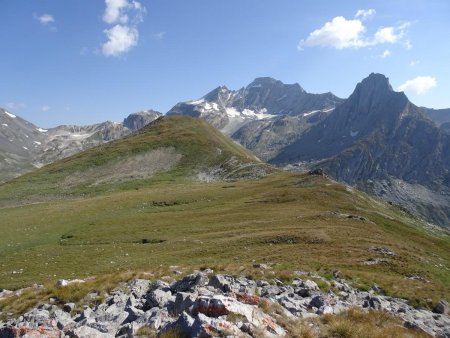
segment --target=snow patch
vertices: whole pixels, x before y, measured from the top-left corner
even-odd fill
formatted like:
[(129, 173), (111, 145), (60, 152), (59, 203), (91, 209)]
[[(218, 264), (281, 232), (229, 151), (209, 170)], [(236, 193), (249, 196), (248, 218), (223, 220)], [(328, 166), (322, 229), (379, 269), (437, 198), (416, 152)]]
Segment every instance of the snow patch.
[(228, 116), (233, 117), (240, 117), (241, 115), (241, 113), (234, 108), (230, 107), (232, 108), (226, 108), (226, 112)]
[(329, 109), (322, 110), (322, 112), (326, 112), (324, 113), (332, 111), (336, 108), (334, 106), (333, 108), (329, 108)]
[(87, 138), (91, 136), (93, 134), (72, 134), (71, 136), (75, 138)]
[(303, 114), (304, 117), (312, 115), (318, 112), (320, 112), (320, 110), (313, 110), (315, 111), (308, 112)]
[(8, 124), (4, 123), (3, 122), (2, 126), (8, 127)]
[(24, 146), (23, 145), (23, 149), (28, 150), (28, 148)]
[(42, 133), (44, 133), (48, 132), (48, 130), (40, 128), (37, 128), (38, 131)]
[(6, 111), (4, 111), (5, 114), (12, 118), (16, 118), (16, 116), (15, 115), (10, 113)]
[(187, 102), (187, 104), (192, 105), (196, 105), (200, 104), (204, 102), (204, 99), (198, 99), (200, 100), (191, 101)]
[(356, 137), (359, 133), (359, 131), (354, 131), (356, 132), (350, 131), (350, 136), (352, 137)]
[(234, 108), (230, 107), (232, 108), (226, 108), (226, 111), (229, 117), (237, 118), (239, 117), (245, 119), (256, 119), (260, 120), (275, 117), (277, 115), (272, 115), (267, 113), (267, 109), (265, 109), (265, 108), (258, 112), (249, 109), (245, 109), (241, 112), (240, 112)]
[(37, 145), (41, 145), (41, 142), (37, 141), (35, 141), (33, 142)]

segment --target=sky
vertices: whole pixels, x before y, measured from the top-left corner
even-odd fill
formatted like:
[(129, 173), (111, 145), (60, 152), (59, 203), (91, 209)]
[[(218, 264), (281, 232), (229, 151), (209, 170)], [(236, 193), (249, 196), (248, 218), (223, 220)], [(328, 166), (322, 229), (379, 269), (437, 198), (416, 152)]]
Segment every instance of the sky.
[(2, 22), (0, 33), (0, 106), (41, 127), (52, 127), (62, 124), (88, 124), (105, 121), (121, 121), (130, 113), (150, 109), (166, 112), (178, 102), (199, 98), (221, 84), (235, 90), (247, 85), (256, 77), (269, 76), (287, 83), (299, 83), (306, 91), (314, 93), (331, 92), (344, 98), (351, 94), (356, 84), (373, 72), (386, 74), (395, 90), (405, 91), (412, 102), (422, 107), (450, 108), (450, 19), (450, 0), (392, 0), (388, 1), (283, 0), (57, 0), (0, 0), (0, 15)]

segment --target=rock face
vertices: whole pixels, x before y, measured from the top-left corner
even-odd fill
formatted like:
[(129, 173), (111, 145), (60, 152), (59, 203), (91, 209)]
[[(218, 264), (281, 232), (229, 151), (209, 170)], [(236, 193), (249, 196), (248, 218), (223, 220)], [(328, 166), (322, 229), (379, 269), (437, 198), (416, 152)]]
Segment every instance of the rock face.
[(424, 108), (425, 107), (422, 108), (425, 114), (439, 126), (450, 122), (450, 109), (436, 109)]
[(45, 137), (41, 129), (13, 114), (3, 109), (0, 109), (0, 181), (8, 179), (16, 176), (23, 172), (31, 170), (35, 167), (31, 164), (38, 155)]
[(109, 141), (121, 138), (141, 128), (161, 116), (161, 113), (152, 110), (131, 114), (122, 123), (106, 122), (87, 126), (65, 125), (49, 129), (38, 128), (34, 125), (7, 111), (0, 109), (0, 182), (20, 175), (26, 172), (71, 155)]
[[(171, 284), (161, 281), (135, 280), (112, 291), (101, 304), (92, 307), (86, 306), (77, 315), (66, 312), (73, 310), (73, 305), (60, 307), (55, 305), (45, 304), (31, 310), (20, 317), (0, 324), (0, 337), (41, 337), (134, 337), (143, 326), (157, 334), (174, 330), (190, 337), (234, 336), (245, 337), (263, 336), (268, 337), (288, 337), (290, 333), (277, 322), (280, 315), (291, 319), (309, 318), (327, 314), (336, 314), (356, 306), (364, 311), (373, 310), (385, 311), (402, 319), (405, 327), (423, 331), (435, 337), (450, 337), (450, 316), (444, 312), (448, 310), (448, 304), (444, 301), (438, 304), (434, 313), (423, 309), (415, 309), (408, 305), (407, 301), (377, 294), (380, 290), (376, 285), (368, 292), (354, 289), (344, 280), (337, 278), (330, 282), (314, 274), (302, 273), (303, 279), (297, 278), (291, 283), (285, 284), (278, 280), (270, 282), (225, 275), (214, 275), (198, 271)], [(308, 278), (321, 279), (323, 283), (329, 283), (335, 291), (321, 292), (316, 283)], [(276, 304), (280, 310), (276, 314), (269, 309)]]

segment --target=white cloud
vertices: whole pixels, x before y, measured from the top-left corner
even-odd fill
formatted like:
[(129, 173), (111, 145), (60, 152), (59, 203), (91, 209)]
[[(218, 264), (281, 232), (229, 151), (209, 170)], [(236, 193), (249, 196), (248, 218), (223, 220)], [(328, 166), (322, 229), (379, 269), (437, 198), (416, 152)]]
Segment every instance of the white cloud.
[(41, 24), (46, 25), (47, 25), (51, 24), (55, 22), (55, 20), (53, 16), (49, 14), (44, 14), (39, 16), (35, 14), (34, 16), (36, 20), (38, 20)]
[(21, 109), (26, 107), (27, 106), (23, 103), (17, 102), (7, 102), (5, 106), (9, 109), (13, 111), (17, 111)]
[(412, 45), (409, 39), (407, 39), (404, 44), (406, 49), (410, 50), (413, 46)]
[(407, 81), (398, 87), (398, 90), (403, 91), (415, 93), (415, 94), (420, 95), (427, 93), (428, 91), (437, 86), (437, 82), (436, 78), (429, 76), (419, 76), (415, 78)]
[(103, 54), (107, 56), (117, 56), (127, 52), (132, 48), (137, 45), (139, 36), (137, 25), (143, 21), (143, 16), (146, 11), (145, 7), (138, 1), (132, 0), (105, 0), (105, 11), (103, 17), (103, 21), (109, 24), (115, 25), (103, 31), (107, 37), (107, 41), (103, 44), (101, 49)]
[[(374, 39), (374, 44), (379, 44), (388, 43), (393, 44), (398, 42), (402, 40), (407, 33), (410, 23), (404, 23), (396, 27), (385, 27), (379, 28), (375, 34)], [(409, 44), (409, 39), (404, 43)]]
[(133, 47), (137, 45), (139, 35), (137, 30), (124, 25), (119, 25), (119, 24), (109, 29), (105, 30), (105, 34), (107, 35), (108, 41), (102, 45), (102, 51), (104, 55), (109, 56), (115, 56), (119, 55), (128, 51)]
[(129, 4), (127, 0), (105, 0), (106, 6), (105, 11), (103, 16), (103, 20), (107, 23), (112, 24), (119, 21), (123, 23), (127, 21), (128, 21), (128, 16), (125, 14), (123, 14), (123, 10), (127, 7), (129, 6)]
[(332, 19), (332, 21), (328, 22), (322, 27), (311, 32), (305, 41), (300, 41), (299, 48), (319, 46), (324, 46), (333, 47), (337, 49), (342, 49), (352, 47), (357, 48), (361, 47), (365, 44), (362, 39), (366, 29), (360, 20), (348, 20), (341, 16), (339, 16)]
[(166, 34), (167, 33), (163, 31), (161, 32), (155, 33), (153, 36), (154, 38), (158, 40), (162, 40), (165, 36)]
[(139, 1), (119, 0), (105, 0), (106, 7), (103, 16), (103, 21), (109, 24), (116, 24), (114, 23), (127, 24), (129, 21), (131, 16), (133, 20), (133, 24), (136, 24), (142, 21), (143, 14), (146, 12), (145, 8)]
[(386, 49), (381, 55), (380, 57), (382, 58), (386, 58), (390, 56), (391, 56), (391, 52), (390, 51)]
[(43, 112), (46, 112), (50, 110), (50, 107), (47, 105), (43, 105), (40, 110)]
[(409, 65), (412, 67), (413, 67), (419, 64), (421, 62), (417, 60), (411, 60)]
[(355, 18), (361, 18), (361, 20), (364, 20), (376, 14), (376, 11), (373, 9), (363, 10), (365, 9), (359, 9), (355, 15)]
[(305, 40), (301, 40), (297, 48), (301, 50), (305, 47), (329, 47), (338, 49), (353, 48), (359, 48), (384, 44), (393, 44), (403, 42), (405, 43), (406, 48), (410, 48), (410, 44), (409, 40), (405, 40), (410, 23), (406, 22), (397, 26), (381, 27), (377, 30), (373, 37), (366, 36), (367, 29), (362, 21), (369, 16), (375, 14), (375, 10), (359, 10), (356, 14), (354, 19), (347, 19), (341, 16), (337, 16), (330, 21), (325, 23), (322, 27), (311, 32)]

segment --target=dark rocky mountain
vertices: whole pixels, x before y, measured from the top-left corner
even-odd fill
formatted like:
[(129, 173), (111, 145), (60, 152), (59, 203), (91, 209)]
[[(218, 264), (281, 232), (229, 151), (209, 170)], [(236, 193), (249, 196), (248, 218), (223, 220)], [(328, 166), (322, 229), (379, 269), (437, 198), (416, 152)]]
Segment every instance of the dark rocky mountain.
[(450, 136), (439, 128), (424, 114), (423, 110), (410, 102), (404, 93), (394, 91), (386, 77), (380, 74), (372, 74), (357, 85), (352, 95), (322, 121), (311, 128), (273, 158), (271, 162), (279, 165), (306, 162), (325, 169), (328, 173), (337, 179), (359, 187), (378, 196), (400, 204), (436, 223), (448, 226), (450, 225), (450, 147)]
[(429, 117), (439, 126), (446, 123), (450, 123), (450, 108), (446, 109), (434, 109), (422, 107), (423, 110), (428, 117)]
[(450, 134), (450, 122), (446, 122), (448, 123), (443, 123), (440, 127), (440, 128), (443, 132), (448, 133)]
[(277, 154), (280, 150), (294, 140), (305, 130), (319, 121), (332, 111), (336, 105), (340, 104), (343, 100), (330, 93), (316, 94), (307, 93), (299, 84), (284, 84), (280, 81), (266, 77), (255, 79), (251, 84), (236, 91), (230, 90), (226, 87), (222, 86), (215, 89), (198, 100), (178, 103), (166, 115), (186, 115), (201, 118), (230, 136), (257, 154), (261, 159), (268, 160)]
[(117, 123), (109, 121), (97, 124), (84, 126), (66, 125), (48, 129), (39, 128), (34, 125), (7, 111), (0, 108), (0, 182), (14, 177), (60, 159), (109, 141), (121, 138), (143, 127), (163, 114), (152, 110), (135, 113), (130, 115), (121, 123)]

